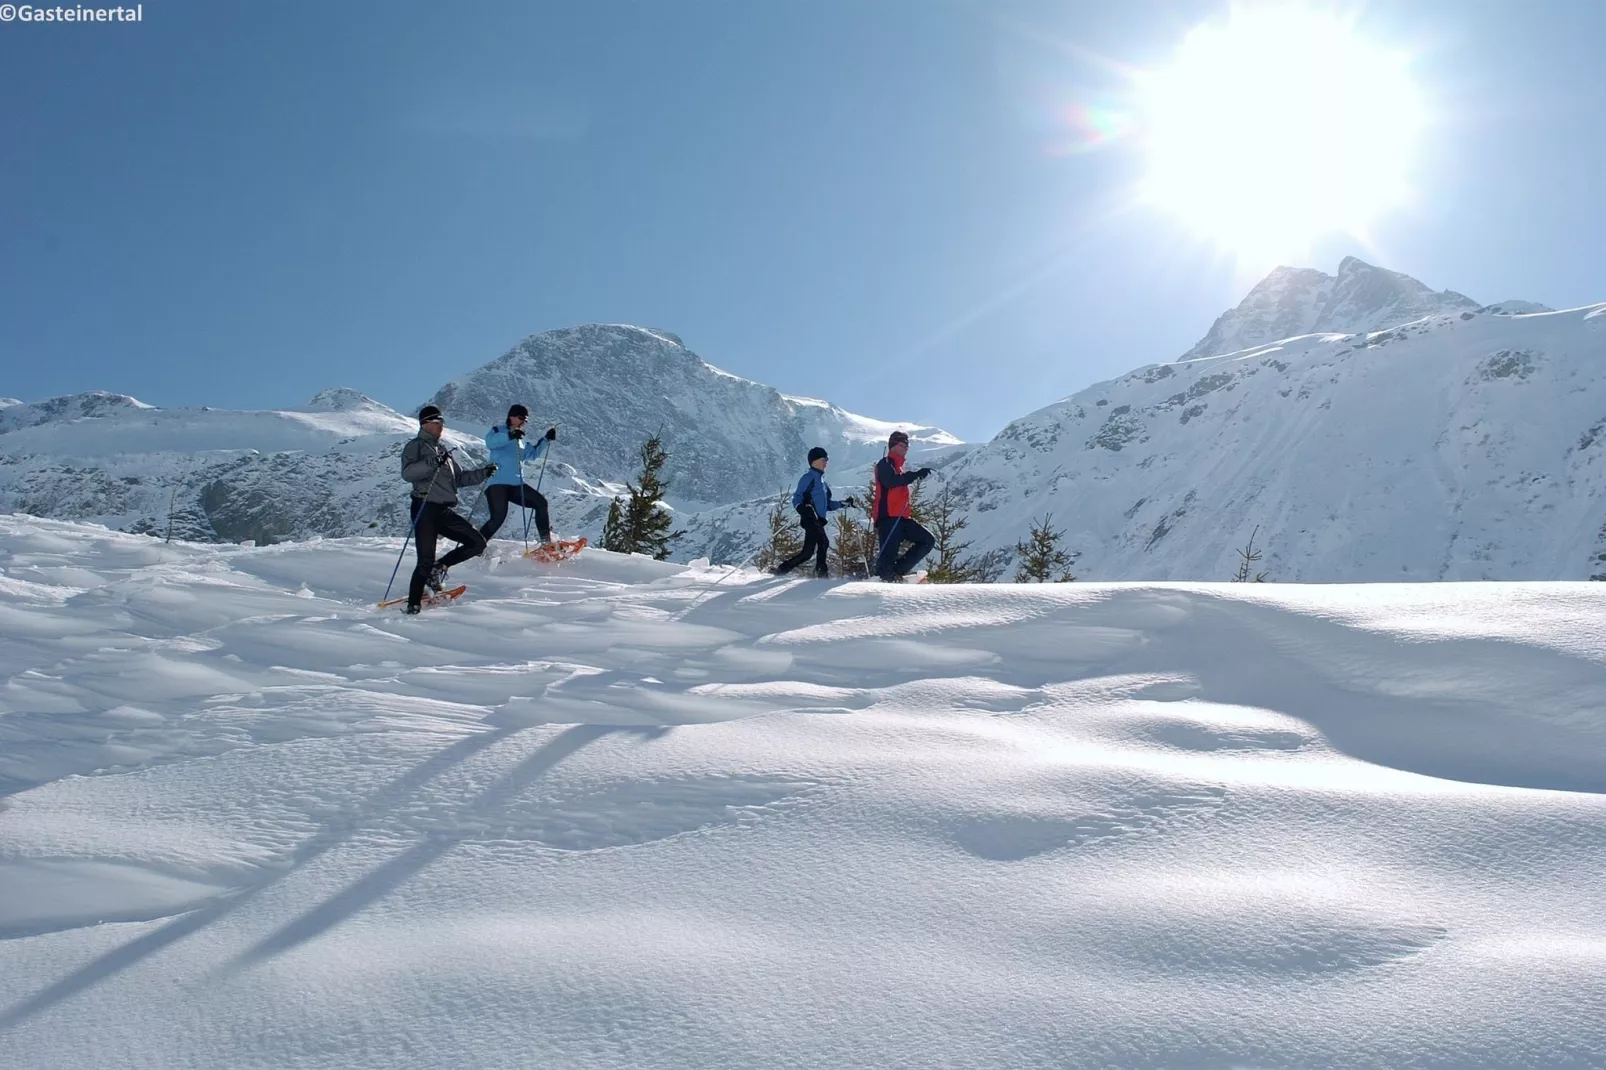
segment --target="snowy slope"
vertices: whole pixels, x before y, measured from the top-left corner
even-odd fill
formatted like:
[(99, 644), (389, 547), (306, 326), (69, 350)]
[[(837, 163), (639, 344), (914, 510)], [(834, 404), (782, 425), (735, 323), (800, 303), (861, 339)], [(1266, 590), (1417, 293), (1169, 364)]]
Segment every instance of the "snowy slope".
[(1483, 307), (1480, 311), (1503, 315), (1522, 315), (1555, 311), (1557, 310), (1536, 302), (1521, 300), (1508, 300)]
[(868, 419), (815, 399), (791, 397), (711, 366), (667, 332), (617, 325), (589, 325), (533, 335), (502, 357), (443, 387), (431, 400), (458, 426), (486, 426), (503, 421), (509, 404), (518, 400), (531, 408), (533, 424), (559, 423), (563, 438), (557, 454), (581, 472), (613, 481), (630, 477), (639, 466), (638, 451), (644, 436), (661, 429), (669, 455), (670, 501), (692, 509), (758, 497), (796, 482), (810, 447), (824, 445), (838, 463), (869, 463), (883, 452), (889, 432), (902, 427), (924, 448), (954, 447), (960, 441), (938, 428)]
[(412, 620), (371, 609), (400, 541), (358, 539), (262, 548), (186, 545), (55, 522), (0, 519), (0, 792), (0, 1057), (7, 1067), (332, 1068), (413, 1066), (722, 1067), (1598, 1067), (1606, 1050), (1606, 716), (1601, 588), (1587, 584), (1304, 586), (1110, 585), (942, 588), (785, 582), (595, 554), (547, 571), (517, 559), (464, 567), (470, 599)]
[[(1335, 277), (1313, 269), (1277, 268), (1255, 286), (1238, 306), (1219, 317), (1208, 333), (1179, 360), (1221, 355), (1297, 336), (1321, 333), (1360, 333), (1391, 327), (1433, 315), (1479, 309), (1478, 303), (1454, 291), (1435, 292), (1408, 275), (1373, 266), (1353, 257), (1344, 258)], [(1506, 302), (1512, 306), (1532, 304), (1525, 302)], [(1540, 311), (1543, 305), (1523, 310)]]
[(1024, 535), (1033, 518), (1051, 513), (1080, 557), (1076, 574), (1090, 579), (1225, 579), (1254, 529), (1271, 579), (1286, 581), (1586, 579), (1606, 570), (1606, 305), (1540, 315), (1455, 314), (1434, 316), (1379, 333), (1312, 335), (1221, 357), (1153, 366), (1087, 389), (1012, 424), (991, 442), (972, 449), (951, 467), (950, 476), (970, 511), (970, 535), (981, 549), (1008, 547)]

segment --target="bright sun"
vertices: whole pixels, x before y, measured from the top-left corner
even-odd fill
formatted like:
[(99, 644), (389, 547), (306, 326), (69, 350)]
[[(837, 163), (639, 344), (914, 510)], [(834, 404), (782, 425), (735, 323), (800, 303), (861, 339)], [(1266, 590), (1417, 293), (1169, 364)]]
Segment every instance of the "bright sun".
[(1185, 38), (1168, 70), (1139, 76), (1150, 165), (1143, 186), (1143, 199), (1180, 217), (1187, 225), (1246, 259), (1272, 259), (1304, 251), (1318, 235), (1340, 231), (1365, 238), (1370, 223), (1383, 211), (1404, 201), (1409, 194), (1408, 167), (1424, 117), (1423, 103), (1406, 70), (1405, 56), (1358, 39), (1347, 20), (1289, 7), (1235, 10), (1224, 23), (1200, 26)]

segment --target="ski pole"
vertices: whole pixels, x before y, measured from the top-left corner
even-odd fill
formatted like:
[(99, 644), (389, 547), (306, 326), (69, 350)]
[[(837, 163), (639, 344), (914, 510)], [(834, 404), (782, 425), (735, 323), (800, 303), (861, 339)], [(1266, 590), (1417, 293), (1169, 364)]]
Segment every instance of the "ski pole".
[[(553, 444), (553, 441), (548, 441), (547, 445), (543, 453), (542, 466), (538, 476), (536, 491), (539, 493), (544, 478), (544, 474)], [(555, 429), (557, 425), (554, 423), (553, 428)]]
[[(535, 493), (539, 494), (553, 443), (549, 439), (543, 451), (542, 465), (539, 474)], [(528, 553), (528, 532), (531, 518), (530, 507), (526, 504), (525, 529), (525, 539), (526, 553)], [(554, 424), (553, 429), (558, 425)]]
[(520, 475), (519, 498), (524, 512), (523, 525), (523, 536), (524, 552), (527, 557), (529, 553), (528, 538), (531, 516), (531, 508), (529, 503), (525, 501), (522, 462), (521, 455), (520, 466)]
[(380, 602), (389, 601), (389, 594), (395, 578), (399, 571), (399, 567), (405, 555), (405, 551), (415, 532), (424, 510), (421, 503), (401, 549), (384, 593)]

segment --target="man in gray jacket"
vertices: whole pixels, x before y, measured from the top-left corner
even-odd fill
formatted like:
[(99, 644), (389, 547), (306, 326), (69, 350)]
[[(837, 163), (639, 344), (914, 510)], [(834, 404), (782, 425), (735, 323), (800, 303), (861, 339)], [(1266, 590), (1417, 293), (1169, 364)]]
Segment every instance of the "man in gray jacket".
[[(402, 476), (412, 484), (411, 505), (417, 560), (410, 582), (405, 613), (419, 613), (425, 586), (440, 591), (448, 569), (483, 552), (487, 544), (484, 536), (452, 508), (458, 503), (457, 488), (481, 483), (496, 470), (495, 464), (464, 471), (441, 441), (444, 423), (440, 409), (428, 404), (419, 412), (420, 434), (405, 445), (401, 454)], [(461, 545), (435, 562), (436, 542), (441, 535)]]

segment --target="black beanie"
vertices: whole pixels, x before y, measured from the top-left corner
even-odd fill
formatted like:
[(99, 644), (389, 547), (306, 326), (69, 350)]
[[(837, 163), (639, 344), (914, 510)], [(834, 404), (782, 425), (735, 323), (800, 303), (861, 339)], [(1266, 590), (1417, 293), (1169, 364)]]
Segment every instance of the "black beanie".
[(440, 409), (434, 405), (426, 405), (418, 412), (418, 420), (421, 425), (432, 420), (441, 418), (442, 414)]
[(828, 459), (828, 452), (823, 448), (818, 446), (811, 449), (808, 454), (808, 463), (812, 465), (815, 461), (823, 459)]
[(904, 431), (895, 431), (889, 436), (888, 449), (901, 443), (906, 445), (910, 442), (909, 437)]
[(507, 415), (507, 419), (520, 418), (528, 419), (529, 413), (527, 408), (522, 404), (514, 403), (509, 409)]

